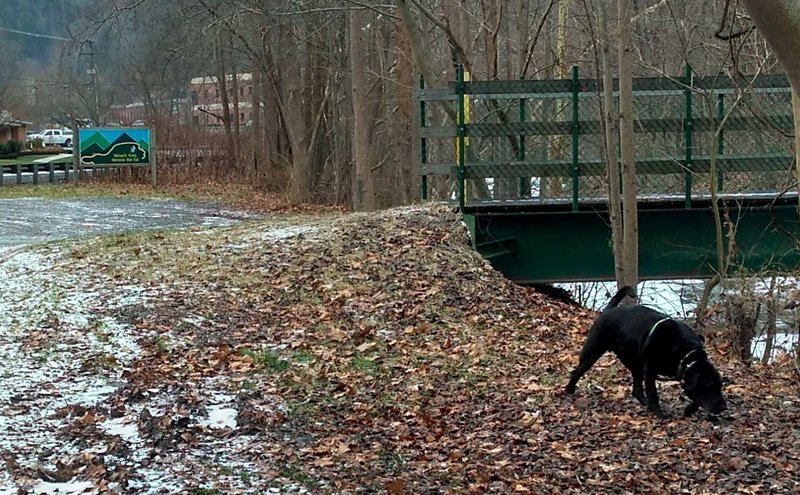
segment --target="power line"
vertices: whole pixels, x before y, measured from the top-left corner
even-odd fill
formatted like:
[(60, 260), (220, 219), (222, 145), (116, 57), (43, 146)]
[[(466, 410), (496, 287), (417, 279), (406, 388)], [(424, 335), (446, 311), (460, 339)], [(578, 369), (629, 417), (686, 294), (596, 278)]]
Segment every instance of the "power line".
[(0, 27), (0, 31), (3, 31), (15, 34), (47, 39), (72, 42), (74, 40), (67, 38), (51, 35), (42, 34), (24, 31), (8, 28)]

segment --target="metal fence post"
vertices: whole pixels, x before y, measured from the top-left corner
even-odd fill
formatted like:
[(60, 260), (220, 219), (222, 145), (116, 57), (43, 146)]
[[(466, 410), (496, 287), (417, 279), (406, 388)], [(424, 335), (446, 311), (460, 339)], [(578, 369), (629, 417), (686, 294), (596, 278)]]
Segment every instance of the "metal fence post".
[(578, 211), (579, 201), (579, 91), (580, 91), (578, 78), (579, 74), (578, 66), (573, 66), (572, 69), (572, 154), (572, 205), (573, 211)]
[(693, 145), (693, 134), (692, 91), (692, 70), (690, 65), (686, 63), (684, 81), (686, 86), (685, 91), (685, 118), (684, 122), (685, 144), (684, 171), (685, 193), (685, 208), (691, 208), (692, 180), (691, 174)]
[[(427, 145), (427, 140), (424, 136), (420, 136), (420, 160), (422, 169), (426, 166), (428, 160)], [(420, 112), (420, 132), (422, 133), (426, 125), (426, 103), (424, 99), (420, 98), (419, 106)], [(428, 200), (428, 190), (427, 175), (423, 169), (421, 175), (421, 196), (423, 200)], [(419, 84), (419, 88), (421, 91), (425, 89), (425, 84), (424, 77), (420, 74)]]
[(465, 124), (465, 104), (464, 100), (465, 92), (464, 69), (463, 66), (457, 66), (457, 85), (456, 90), (458, 98), (457, 149), (457, 180), (459, 208), (463, 211), (465, 204), (465, 136), (466, 131)]

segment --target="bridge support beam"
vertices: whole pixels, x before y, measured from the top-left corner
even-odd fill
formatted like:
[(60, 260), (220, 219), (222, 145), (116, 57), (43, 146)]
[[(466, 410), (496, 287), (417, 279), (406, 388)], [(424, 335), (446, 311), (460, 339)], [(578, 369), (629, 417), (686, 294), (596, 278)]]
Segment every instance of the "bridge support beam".
[[(512, 280), (521, 284), (576, 281), (614, 280), (614, 270), (608, 214), (604, 206), (577, 212), (554, 208), (549, 211), (508, 210), (465, 212), (465, 220), (470, 228), (476, 249), (487, 257), (494, 266)], [(715, 237), (713, 217), (710, 205), (697, 200), (689, 210), (682, 203), (651, 205), (639, 204), (640, 279), (708, 278), (715, 272)], [(737, 258), (731, 270), (760, 271), (764, 270), (785, 271), (800, 269), (800, 223), (795, 198), (772, 206), (766, 201), (727, 205), (736, 233)]]

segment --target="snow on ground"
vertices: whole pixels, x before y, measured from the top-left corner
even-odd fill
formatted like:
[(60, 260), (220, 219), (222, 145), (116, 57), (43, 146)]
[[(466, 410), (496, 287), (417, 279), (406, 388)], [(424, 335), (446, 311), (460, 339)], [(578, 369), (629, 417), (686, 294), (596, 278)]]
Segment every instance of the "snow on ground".
[[(66, 454), (77, 453), (80, 447), (64, 444), (54, 433), (69, 423), (63, 412), (73, 405), (93, 406), (117, 390), (124, 369), (140, 352), (127, 327), (113, 320), (94, 317), (98, 295), (87, 287), (86, 280), (76, 277), (56, 278), (52, 271), (53, 257), (25, 250), (15, 249), (4, 253), (0, 260), (0, 394), (0, 451), (25, 470), (35, 471), (42, 464), (47, 465), (47, 452)], [(81, 493), (86, 487), (85, 483), (37, 483), (33, 480), (15, 481), (6, 469), (0, 472), (0, 493), (15, 493), (19, 489), (27, 489), (35, 493)], [(105, 303), (112, 306), (120, 302), (111, 296)], [(87, 366), (95, 364), (105, 368), (101, 371)]]
[[(159, 297), (159, 286), (121, 286), (91, 273), (71, 273), (68, 260), (59, 260), (57, 252), (70, 252), (72, 248), (67, 246), (0, 248), (0, 432), (0, 456), (7, 462), (0, 472), (0, 495), (22, 492), (41, 494), (101, 493), (101, 489), (85, 468), (62, 472), (66, 460), (89, 456), (102, 456), (105, 469), (118, 469), (126, 473), (126, 484), (102, 486), (102, 493), (184, 494), (193, 487), (225, 488), (225, 493), (247, 493), (265, 478), (264, 467), (247, 460), (269, 455), (258, 437), (238, 434), (240, 411), (235, 391), (225, 379), (199, 378), (176, 389), (174, 385), (161, 385), (144, 392), (142, 399), (115, 411), (116, 398), (125, 385), (125, 373), (142, 354), (141, 339), (153, 339), (158, 334), (153, 330), (143, 330), (111, 316), (148, 305), (148, 301)], [(158, 421), (183, 421), (189, 414), (183, 431), (195, 438), (178, 449), (160, 449), (156, 442)], [(315, 232), (317, 228), (298, 226), (256, 229), (246, 244), (287, 239)], [(302, 486), (285, 482), (280, 488), (264, 488), (268, 494), (307, 493)], [(256, 412), (270, 416), (285, 411), (286, 407), (276, 398)], [(198, 327), (207, 323), (201, 316), (186, 315), (185, 323)], [(75, 425), (84, 423), (92, 425), (88, 435)], [(174, 346), (180, 340), (176, 334), (170, 341)]]

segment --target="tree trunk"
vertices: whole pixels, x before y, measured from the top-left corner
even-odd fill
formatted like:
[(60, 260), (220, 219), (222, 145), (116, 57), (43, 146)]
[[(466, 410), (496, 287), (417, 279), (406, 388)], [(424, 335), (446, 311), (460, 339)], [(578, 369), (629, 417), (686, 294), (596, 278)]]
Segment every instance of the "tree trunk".
[[(240, 152), (241, 137), (240, 130), (241, 124), (240, 105), (238, 64), (236, 62), (236, 58), (234, 54), (234, 40), (232, 34), (229, 38), (229, 46), (232, 55), (231, 60), (231, 70), (232, 76), (231, 83), (231, 87), (233, 102), (233, 136), (234, 148), (236, 149), (237, 153)], [(237, 164), (238, 166), (238, 160), (236, 160)]]
[(530, 28), (529, 24), (530, 8), (530, 3), (524, 0), (519, 2), (519, 7), (516, 18), (515, 26), (517, 34), (517, 52), (518, 56), (514, 70), (521, 77), (525, 78), (524, 70), (527, 59), (527, 49)]
[(367, 106), (366, 72), (364, 38), (365, 23), (363, 19), (364, 13), (359, 9), (351, 8), (349, 14), (351, 87), (354, 122), (353, 156), (355, 167), (353, 186), (353, 208), (358, 211), (369, 211), (375, 209), (375, 192), (370, 155), (370, 145), (369, 112)]
[(623, 245), (625, 273), (624, 285), (635, 286), (638, 280), (638, 237), (637, 184), (635, 165), (634, 135), (633, 122), (631, 45), (631, 0), (618, 0), (619, 28), (619, 83), (620, 105), (620, 141), (622, 168), (623, 220), (624, 238)]
[(620, 192), (620, 177), (617, 150), (618, 131), (615, 117), (615, 106), (613, 94), (613, 76), (610, 61), (610, 52), (611, 42), (608, 31), (607, 22), (608, 15), (605, 0), (601, 0), (601, 11), (599, 17), (600, 40), (602, 44), (601, 51), (601, 59), (603, 75), (603, 119), (604, 123), (609, 195), (609, 212), (612, 234), (612, 241), (614, 258), (615, 278), (619, 289), (626, 283), (623, 246), (623, 229)]
[[(567, 54), (567, 23), (569, 19), (571, 0), (559, 0), (559, 4), (556, 31), (556, 58), (555, 63), (556, 77), (560, 79), (569, 79), (569, 69), (566, 58)], [(553, 138), (551, 147), (550, 158), (554, 160), (560, 160), (565, 159), (568, 141), (565, 135), (558, 135)], [(557, 177), (542, 180), (543, 185), (542, 190), (548, 197), (559, 197), (563, 191), (562, 179)], [(568, 112), (568, 105), (564, 98), (556, 100), (553, 117), (554, 121)]]
[(800, 84), (795, 84), (793, 81), (792, 86), (792, 103), (794, 122), (794, 132), (796, 175), (798, 186), (798, 207), (800, 210)]
[[(414, 146), (412, 122), (415, 114), (412, 107), (414, 99), (412, 89), (414, 85), (414, 75), (410, 42), (406, 31), (398, 22), (395, 27), (397, 40), (396, 53), (397, 72), (398, 124), (397, 134), (392, 141), (397, 157), (403, 157), (412, 149), (419, 154), (419, 149)], [(418, 159), (400, 159), (398, 172), (401, 186), (401, 201), (406, 204), (420, 198), (419, 188), (421, 171)]]
[(502, 13), (499, 9), (503, 8), (494, 0), (483, 0), (481, 2), (484, 20), (483, 25), (487, 66), (488, 79), (493, 80), (497, 80), (499, 76), (499, 51), (498, 38), (501, 26), (501, 19)]
[(467, 0), (461, 0), (461, 7), (459, 11), (460, 40), (465, 56), (468, 60), (472, 60), (473, 54), (473, 45), (471, 25), (469, 11), (470, 13), (470, 8), (467, 4)]
[(771, 277), (769, 291), (767, 295), (766, 309), (767, 311), (765, 329), (766, 331), (764, 353), (761, 357), (761, 362), (765, 364), (769, 364), (773, 352), (776, 333), (777, 314), (778, 308), (777, 301), (775, 294), (776, 277)]
[(218, 51), (217, 83), (221, 97), (223, 124), (225, 136), (227, 160), (233, 160), (235, 155), (235, 149), (231, 125), (231, 116), (229, 95), (228, 94), (226, 56), (224, 43), (221, 35), (218, 44)]
[(282, 63), (284, 67), (284, 76), (281, 82), (283, 95), (280, 100), (282, 113), (285, 123), (291, 149), (291, 178), (290, 195), (293, 203), (307, 203), (310, 199), (311, 154), (309, 146), (311, 131), (306, 120), (306, 113), (303, 104), (303, 76), (301, 68), (302, 57), (293, 57), (293, 59), (284, 59)]
[(266, 141), (263, 135), (261, 125), (261, 98), (262, 72), (259, 70), (255, 70), (252, 75), (252, 96), (251, 100), (252, 110), (252, 121), (253, 127), (252, 134), (254, 143), (253, 156), (253, 173), (259, 183), (264, 176), (266, 160), (266, 154), (264, 151)]

